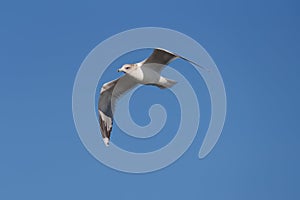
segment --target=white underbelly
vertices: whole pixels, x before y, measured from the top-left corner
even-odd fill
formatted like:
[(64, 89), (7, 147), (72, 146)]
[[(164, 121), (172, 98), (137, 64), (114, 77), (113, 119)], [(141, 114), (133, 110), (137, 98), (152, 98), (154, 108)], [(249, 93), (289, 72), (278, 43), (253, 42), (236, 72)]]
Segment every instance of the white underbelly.
[(138, 68), (130, 74), (138, 83), (143, 84), (151, 84), (158, 83), (160, 78), (160, 74), (153, 70), (146, 68)]

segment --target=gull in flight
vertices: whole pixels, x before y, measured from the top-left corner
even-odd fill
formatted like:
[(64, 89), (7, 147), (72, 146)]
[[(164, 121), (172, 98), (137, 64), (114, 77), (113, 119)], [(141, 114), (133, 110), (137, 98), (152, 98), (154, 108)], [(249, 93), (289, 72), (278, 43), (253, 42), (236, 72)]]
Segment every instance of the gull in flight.
[(139, 84), (150, 85), (156, 86), (162, 89), (169, 88), (176, 84), (176, 81), (168, 79), (160, 75), (161, 72), (165, 66), (176, 58), (180, 58), (189, 62), (207, 71), (207, 69), (185, 58), (173, 53), (166, 50), (157, 48), (153, 52), (148, 58), (138, 63), (132, 64), (124, 64), (117, 72), (123, 72), (126, 74), (119, 78), (112, 81), (106, 83), (102, 86), (98, 103), (98, 107), (100, 128), (103, 139), (106, 146), (109, 146), (109, 143), (112, 129), (114, 108), (116, 103), (117, 99), (127, 92), (132, 89)]

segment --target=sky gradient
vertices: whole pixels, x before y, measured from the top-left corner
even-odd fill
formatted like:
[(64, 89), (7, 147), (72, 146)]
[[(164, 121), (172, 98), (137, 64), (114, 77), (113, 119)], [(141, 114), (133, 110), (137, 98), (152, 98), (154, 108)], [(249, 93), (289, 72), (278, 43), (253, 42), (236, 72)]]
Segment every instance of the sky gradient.
[[(104, 3), (100, 1), (30, 1), (4, 1), (0, 3), (0, 48), (1, 62), (0, 85), (1, 95), (0, 114), (0, 199), (132, 199), (250, 199), (299, 199), (300, 160), (299, 162), (300, 143), (299, 112), (300, 92), (299, 73), (300, 31), (299, 2), (291, 0), (287, 1), (185, 1), (174, 3), (174, 1), (159, 1), (143, 2), (139, 1), (121, 2), (111, 1)], [(116, 171), (105, 166), (92, 157), (81, 143), (75, 128), (72, 116), (72, 92), (74, 80), (81, 63), (90, 51), (98, 44), (112, 35), (131, 28), (155, 26), (173, 29), (184, 33), (198, 41), (214, 59), (222, 75), (227, 95), (227, 116), (222, 135), (212, 152), (203, 160), (198, 160), (198, 153), (209, 118), (209, 98), (204, 84), (195, 87), (201, 100), (201, 115), (203, 122), (194, 142), (188, 150), (177, 162), (162, 170), (146, 174), (129, 174)], [(138, 141), (128, 138), (114, 127), (114, 138), (119, 145), (133, 151), (153, 150), (156, 145), (160, 146), (172, 138), (172, 135), (160, 135), (152, 141)], [(173, 110), (177, 105), (176, 99), (165, 92), (160, 92), (153, 87), (138, 90), (133, 101), (149, 99), (154, 93), (171, 99), (171, 103), (163, 105), (174, 114), (165, 128), (170, 134), (178, 125), (177, 110)], [(99, 85), (121, 75), (116, 72), (118, 66), (135, 58), (140, 61), (150, 53), (146, 50), (130, 55), (125, 55), (116, 60), (100, 80)], [(148, 124), (147, 107), (129, 109), (141, 111), (131, 113), (138, 124)], [(186, 67), (181, 72), (192, 81), (201, 81), (201, 77), (196, 75), (192, 68)], [(179, 70), (182, 65), (188, 65), (182, 61), (175, 61), (172, 66)], [(157, 98), (146, 103), (155, 103)]]

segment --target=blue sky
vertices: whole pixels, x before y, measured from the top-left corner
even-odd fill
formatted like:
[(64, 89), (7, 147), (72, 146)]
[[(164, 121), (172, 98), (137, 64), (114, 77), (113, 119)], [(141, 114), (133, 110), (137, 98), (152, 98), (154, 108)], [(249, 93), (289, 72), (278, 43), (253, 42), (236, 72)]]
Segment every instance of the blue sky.
[[(300, 42), (299, 3), (295, 1), (185, 1), (179, 2), (169, 1), (156, 1), (148, 2), (135, 1), (119, 3), (115, 1), (104, 2), (96, 1), (5, 1), (0, 3), (0, 48), (1, 62), (0, 85), (1, 92), (0, 117), (0, 199), (54, 199), (97, 199), (101, 198), (116, 199), (184, 199), (300, 199), (299, 181), (300, 175), (299, 148), (299, 116), (300, 106), (299, 62)], [(209, 156), (202, 160), (197, 159), (198, 152), (203, 136), (200, 131), (192, 145), (178, 161), (163, 170), (146, 174), (127, 174), (110, 169), (93, 158), (82, 145), (75, 128), (72, 116), (72, 90), (75, 77), (81, 63), (90, 51), (99, 43), (112, 35), (128, 29), (145, 26), (156, 26), (169, 28), (185, 33), (202, 44), (216, 62), (223, 77), (227, 93), (228, 109), (226, 122), (221, 138)], [(204, 85), (198, 87), (203, 112), (204, 130), (209, 116), (206, 106), (209, 101)], [(118, 66), (113, 66), (99, 82), (117, 77), (115, 70)], [(147, 124), (148, 118), (142, 114), (132, 114), (139, 124)], [(191, 68), (181, 71), (193, 80), (201, 77), (194, 76)], [(115, 127), (116, 140), (122, 145), (122, 135)], [(164, 128), (171, 131), (178, 120), (176, 118)], [(182, 61), (176, 61), (173, 66), (179, 70)], [(125, 56), (115, 62), (120, 64), (127, 61)], [(170, 111), (176, 104), (175, 100), (167, 106)], [(142, 60), (149, 52), (145, 51), (139, 54)], [(129, 150), (138, 150), (140, 143), (134, 140), (137, 147)], [(143, 98), (142, 94), (136, 93), (136, 100)], [(149, 150), (156, 144), (149, 144)], [(167, 141), (169, 136), (161, 136)], [(149, 87), (146, 91), (155, 90)]]

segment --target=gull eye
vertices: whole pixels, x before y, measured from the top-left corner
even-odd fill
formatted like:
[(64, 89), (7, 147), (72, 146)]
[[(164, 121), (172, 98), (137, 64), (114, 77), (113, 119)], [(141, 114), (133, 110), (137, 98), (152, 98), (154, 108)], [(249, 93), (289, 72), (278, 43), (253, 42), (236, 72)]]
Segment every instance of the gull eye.
[(131, 68), (129, 67), (124, 68), (127, 70)]

